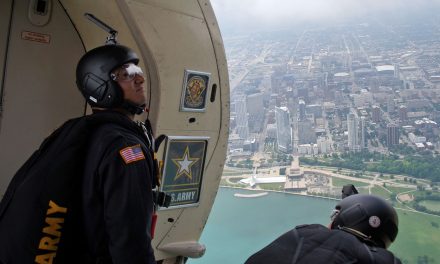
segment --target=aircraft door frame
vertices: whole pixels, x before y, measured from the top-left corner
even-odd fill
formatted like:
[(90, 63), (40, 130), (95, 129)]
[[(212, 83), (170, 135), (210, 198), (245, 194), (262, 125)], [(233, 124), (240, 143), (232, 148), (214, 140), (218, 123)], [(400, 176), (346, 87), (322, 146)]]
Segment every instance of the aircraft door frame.
[(0, 2), (0, 60), (0, 117), (0, 130), (1, 128), (1, 119), (3, 96), (4, 86), (5, 84), (4, 79), (6, 75), (6, 68), (8, 49), (9, 43), (9, 39), (11, 27), (12, 15), (12, 11), (14, 4), (14, 0), (4, 0)]

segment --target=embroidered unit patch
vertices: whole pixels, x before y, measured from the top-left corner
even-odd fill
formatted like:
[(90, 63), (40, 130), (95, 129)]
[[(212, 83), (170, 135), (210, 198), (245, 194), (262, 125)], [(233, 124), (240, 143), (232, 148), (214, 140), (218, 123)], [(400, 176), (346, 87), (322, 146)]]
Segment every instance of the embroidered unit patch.
[(145, 159), (145, 157), (139, 144), (133, 146), (127, 147), (119, 151), (121, 156), (126, 164), (128, 164), (132, 162), (140, 160)]

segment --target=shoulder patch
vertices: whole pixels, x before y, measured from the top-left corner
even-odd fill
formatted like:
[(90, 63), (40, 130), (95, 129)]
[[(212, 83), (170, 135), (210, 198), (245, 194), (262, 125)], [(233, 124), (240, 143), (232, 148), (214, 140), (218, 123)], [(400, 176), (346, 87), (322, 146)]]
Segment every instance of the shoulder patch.
[(142, 149), (140, 146), (140, 144), (132, 146), (131, 146), (120, 150), (119, 152), (125, 163), (128, 164), (136, 161), (145, 159)]

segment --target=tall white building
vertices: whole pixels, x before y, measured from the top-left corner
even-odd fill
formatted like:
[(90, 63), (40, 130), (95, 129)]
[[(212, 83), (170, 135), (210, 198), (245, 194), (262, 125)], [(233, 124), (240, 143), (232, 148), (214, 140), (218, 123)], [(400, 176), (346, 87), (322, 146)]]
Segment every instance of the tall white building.
[(350, 151), (355, 151), (357, 150), (358, 134), (357, 115), (353, 114), (355, 113), (350, 112), (347, 116), (347, 120), (348, 138), (348, 147)]
[(326, 154), (331, 152), (331, 143), (327, 138), (323, 137), (319, 137), (317, 140), (317, 146), (320, 154)]
[(365, 117), (363, 117), (359, 118), (357, 114), (353, 109), (347, 116), (347, 120), (348, 140), (348, 145), (349, 151), (359, 151), (367, 147), (366, 142), (365, 134), (366, 126), (365, 121)]
[(275, 107), (275, 115), (277, 127), (277, 140), (278, 150), (285, 153), (290, 153), (292, 149), (292, 130), (290, 120), (290, 113), (287, 107)]
[(248, 121), (247, 110), (246, 97), (245, 95), (241, 95), (237, 97), (235, 106), (236, 114), (236, 119), (237, 133), (240, 137), (240, 138), (245, 140), (249, 138), (249, 134)]
[(306, 118), (306, 105), (304, 100), (300, 99), (298, 105), (298, 120), (300, 121), (304, 121)]

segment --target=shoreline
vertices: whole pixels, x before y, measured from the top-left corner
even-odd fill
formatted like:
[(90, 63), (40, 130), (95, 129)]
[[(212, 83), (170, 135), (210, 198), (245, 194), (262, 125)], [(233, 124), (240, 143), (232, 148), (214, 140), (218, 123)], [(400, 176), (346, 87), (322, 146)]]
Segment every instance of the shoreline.
[(306, 197), (317, 198), (338, 201), (342, 199), (332, 198), (334, 197), (329, 197), (314, 195), (305, 194), (289, 192), (284, 191), (270, 190), (257, 190), (239, 187), (227, 186), (220, 185), (219, 187), (221, 188), (225, 188), (236, 189), (245, 190), (255, 192), (259, 191), (260, 192), (262, 191), (267, 192), (282, 193), (290, 195), (296, 195)]
[[(342, 199), (332, 198), (334, 197), (329, 197), (314, 195), (305, 194), (289, 192), (272, 190), (257, 190), (239, 187), (228, 186), (224, 186), (220, 185), (219, 188), (224, 188), (237, 189), (250, 191), (254, 192), (255, 191), (260, 191), (278, 193), (282, 193), (290, 195), (294, 195), (306, 197), (314, 198), (331, 200), (335, 201), (339, 201)], [(400, 210), (410, 212), (422, 214), (436, 217), (440, 217), (440, 215), (431, 214), (414, 210), (411, 210), (403, 208), (397, 208), (395, 207), (396, 210)], [(249, 197), (252, 198), (254, 197)]]
[(234, 195), (235, 197), (244, 198), (253, 198), (262, 197), (268, 195), (268, 192), (261, 192), (259, 193), (251, 194), (235, 193)]

